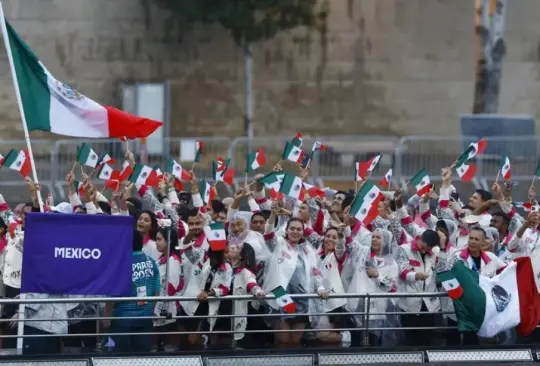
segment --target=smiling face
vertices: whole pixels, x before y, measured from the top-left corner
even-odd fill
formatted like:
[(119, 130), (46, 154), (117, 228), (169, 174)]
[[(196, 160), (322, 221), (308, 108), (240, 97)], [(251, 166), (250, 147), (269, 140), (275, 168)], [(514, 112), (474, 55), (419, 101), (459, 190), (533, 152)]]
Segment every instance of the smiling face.
[(323, 243), (325, 252), (329, 253), (334, 251), (339, 238), (339, 236), (337, 230), (333, 229), (329, 229), (326, 233), (324, 238), (324, 242)]
[(242, 234), (246, 229), (246, 222), (243, 220), (239, 218), (235, 218), (230, 224), (230, 229), (232, 234), (236, 236)]
[(194, 235), (193, 236), (197, 237), (198, 236), (202, 233), (203, 229), (203, 220), (201, 216), (197, 215), (198, 216), (192, 216), (188, 217), (188, 224), (189, 232)]
[(149, 214), (147, 213), (142, 213), (139, 217), (137, 221), (137, 230), (143, 235), (147, 235), (149, 234), (151, 230), (152, 220)]
[(304, 232), (304, 228), (301, 222), (300, 222), (296, 220), (292, 221), (289, 221), (288, 226), (286, 231), (288, 240), (292, 244), (298, 244), (301, 240), (303, 237)]

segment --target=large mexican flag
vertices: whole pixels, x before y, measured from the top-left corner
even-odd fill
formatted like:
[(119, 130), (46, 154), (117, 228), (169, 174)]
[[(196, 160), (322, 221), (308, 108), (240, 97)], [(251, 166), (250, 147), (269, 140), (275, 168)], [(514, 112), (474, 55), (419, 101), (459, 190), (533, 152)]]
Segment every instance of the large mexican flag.
[(540, 298), (536, 286), (530, 258), (524, 256), (513, 261), (496, 276), (489, 278), (469, 269), (462, 260), (455, 264), (452, 270), (438, 274), (441, 283), (453, 301), (458, 324), (458, 330), (462, 332), (472, 331), (483, 337), (492, 337), (503, 331), (514, 328), (523, 336), (529, 335), (540, 321)]
[(15, 75), (14, 85), (19, 91), (27, 126), (29, 131), (38, 130), (51, 132), (56, 134), (76, 137), (99, 138), (113, 137), (134, 139), (147, 137), (163, 124), (160, 122), (132, 115), (112, 107), (101, 105), (83, 95), (68, 85), (56, 79), (47, 69), (1, 14), (2, 34), (7, 50), (11, 50)]

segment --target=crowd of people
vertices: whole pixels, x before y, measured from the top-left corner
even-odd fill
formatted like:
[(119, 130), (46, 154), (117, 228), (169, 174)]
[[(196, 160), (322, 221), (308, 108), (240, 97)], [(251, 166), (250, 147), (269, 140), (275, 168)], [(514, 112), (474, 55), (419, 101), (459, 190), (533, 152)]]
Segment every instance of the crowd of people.
[[(519, 256), (531, 256), (535, 273), (540, 271), (538, 236), (540, 216), (535, 202), (531, 204), (526, 219), (517, 213), (511, 199), (511, 184), (493, 184), (491, 192), (479, 189), (464, 203), (452, 184), (452, 168), (443, 168), (440, 189), (406, 199), (403, 189), (383, 191), (384, 199), (377, 208), (377, 217), (366, 225), (349, 214), (356, 190), (311, 195), (306, 190), (301, 200), (269, 193), (258, 175), (252, 182), (244, 184), (230, 197), (203, 202), (196, 175), (192, 172), (191, 192), (176, 190), (173, 176), (165, 174), (156, 188), (126, 182), (107, 199), (86, 174), (80, 191), (75, 186), (76, 174), (72, 170), (66, 177), (69, 201), (46, 207), (46, 211), (70, 214), (128, 215), (134, 217), (133, 269), (152, 268), (148, 275), (133, 275), (133, 296), (174, 296), (195, 297), (199, 301), (176, 301), (105, 304), (102, 312), (98, 303), (30, 305), (26, 307), (25, 334), (56, 334), (60, 337), (25, 338), (25, 349), (35, 353), (59, 352), (62, 346), (97, 347), (96, 329), (106, 329), (113, 334), (107, 342), (119, 352), (216, 347), (256, 348), (272, 346), (290, 348), (310, 344), (344, 346), (427, 346), (439, 342), (448, 345), (519, 342), (511, 330), (492, 339), (481, 339), (477, 335), (457, 332), (452, 300), (445, 297), (422, 297), (417, 294), (444, 292), (435, 274), (449, 269), (457, 261), (464, 261), (468, 267), (484, 276), (492, 277), (510, 261)], [(38, 201), (39, 186), (26, 178), (33, 199), (11, 210), (0, 197), (0, 245), (4, 297), (13, 298), (19, 295), (24, 244), (24, 214), (41, 210)], [(375, 297), (366, 302), (362, 297), (337, 298), (333, 295), (352, 293), (389, 293), (406, 291), (415, 297)], [(225, 247), (212, 245), (209, 228), (214, 223), (224, 223), (227, 243)], [(3, 327), (3, 334), (16, 333), (17, 306), (4, 306), (3, 318), (14, 320)], [(251, 301), (227, 301), (229, 295), (252, 295)], [(300, 168), (299, 178), (305, 182), (309, 177), (309, 168)], [(90, 319), (100, 315), (114, 319), (100, 322)], [(134, 155), (128, 151), (125, 160), (134, 166)], [(69, 333), (88, 335), (75, 338), (61, 336)], [(293, 298), (301, 294), (316, 294), (311, 298)], [(272, 171), (282, 171), (281, 164), (275, 164)], [(170, 220), (171, 225), (160, 225), (164, 218)], [(534, 201), (535, 193), (532, 187), (529, 198)], [(364, 314), (368, 309), (371, 314), (366, 322)], [(154, 336), (132, 334), (153, 332)]]

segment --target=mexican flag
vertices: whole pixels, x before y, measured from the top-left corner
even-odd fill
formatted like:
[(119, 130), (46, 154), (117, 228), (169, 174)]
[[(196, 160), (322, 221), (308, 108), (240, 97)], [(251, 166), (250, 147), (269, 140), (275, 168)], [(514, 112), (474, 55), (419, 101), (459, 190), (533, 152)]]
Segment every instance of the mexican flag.
[(10, 49), (12, 54), (16, 86), (19, 90), (27, 126), (29, 131), (41, 130), (61, 135), (76, 137), (93, 138), (126, 137), (130, 139), (147, 137), (163, 124), (160, 122), (131, 115), (115, 108), (101, 105), (86, 97), (70, 86), (56, 79), (46, 68), (28, 46), (5, 19), (2, 14), (1, 21), (6, 22), (2, 30), (4, 41)]
[(234, 184), (234, 170), (228, 168), (232, 159), (224, 159), (218, 156), (217, 160), (212, 161), (213, 175), (213, 181), (222, 181), (230, 185)]
[(284, 149), (282, 157), (282, 160), (286, 160), (291, 161), (297, 163), (302, 163), (304, 153), (303, 152), (301, 148), (295, 145), (291, 142), (287, 142)]
[(3, 166), (16, 171), (20, 172), (23, 177), (29, 177), (31, 170), (31, 164), (30, 159), (28, 155), (25, 150), (21, 150), (11, 149), (8, 153), (4, 159)]
[(80, 196), (83, 196), (84, 194), (84, 187), (82, 182), (78, 181), (74, 181), (73, 184), (75, 192)]
[(129, 163), (130, 162), (125, 161), (123, 164), (121, 172), (120, 171), (119, 181), (122, 182), (128, 179), (133, 172), (133, 169)]
[(200, 184), (199, 191), (202, 199), (205, 205), (208, 205), (216, 196), (215, 188), (209, 183), (205, 180), (202, 180)]
[(315, 141), (312, 147), (312, 154), (318, 151), (324, 151), (326, 148), (325, 144), (324, 146), (320, 141)]
[(299, 148), (302, 148), (303, 144), (303, 140), (302, 133), (298, 132), (295, 137), (291, 140), (291, 143), (295, 146)]
[(463, 163), (455, 168), (457, 173), (464, 182), (468, 182), (472, 180), (475, 174), (477, 169), (475, 165), (473, 164), (467, 164)]
[(142, 164), (136, 164), (134, 168), (132, 173), (129, 178), (129, 181), (135, 184), (152, 186), (157, 187), (159, 184), (159, 180), (158, 175), (156, 171), (150, 167)]
[(423, 168), (414, 176), (411, 179), (410, 183), (415, 186), (416, 190), (416, 195), (421, 196), (426, 193), (429, 193), (430, 189), (431, 189), (430, 184), (431, 184), (430, 179), (426, 170)]
[(473, 149), (469, 154), (468, 160), (470, 160), (476, 156), (483, 153), (483, 152), (487, 146), (487, 141), (483, 139), (482, 139), (477, 142), (469, 144)]
[(370, 159), (367, 163), (369, 164), (368, 167), (367, 172), (371, 174), (375, 169), (380, 161), (382, 155), (378, 155)]
[(502, 176), (505, 180), (510, 180), (512, 175), (511, 168), (510, 160), (508, 156), (502, 156), (501, 159), (500, 168), (500, 172)]
[(492, 337), (504, 331), (514, 328), (523, 336), (529, 335), (540, 321), (540, 296), (537, 290), (530, 257), (521, 257), (513, 261), (498, 275), (492, 278), (487, 277), (469, 269), (464, 262), (458, 261), (450, 271), (438, 274), (439, 279), (453, 302), (460, 332), (475, 332), (482, 337)]
[(319, 187), (304, 183), (304, 188), (308, 195), (313, 198), (315, 197), (319, 197), (324, 198), (325, 196), (325, 192), (321, 189)]
[(356, 162), (355, 165), (355, 169), (354, 178), (355, 182), (360, 182), (364, 180), (365, 180), (366, 174), (369, 167), (369, 164), (368, 164), (364, 162)]
[(204, 150), (204, 145), (202, 141), (198, 140), (196, 142), (196, 155), (194, 161), (195, 162), (200, 162), (201, 157)]
[(299, 177), (295, 176), (291, 174), (285, 174), (285, 175), (281, 184), (279, 191), (285, 195), (295, 199), (303, 201), (304, 195), (303, 180)]
[(281, 286), (271, 291), (280, 307), (285, 312), (291, 314), (289, 313), (294, 313), (296, 309), (296, 305), (288, 293)]
[(391, 183), (393, 171), (392, 169), (389, 169), (387, 173), (386, 173), (384, 177), (379, 183), (379, 185), (386, 187), (389, 187)]
[(222, 222), (217, 222), (211, 224), (207, 226), (206, 232), (205, 234), (209, 244), (212, 251), (220, 251), (224, 250), (227, 246), (227, 241), (225, 229), (225, 224)]
[(78, 149), (77, 160), (80, 165), (90, 166), (88, 167), (96, 168), (97, 165), (99, 160), (97, 154), (87, 143), (83, 143)]
[(120, 186), (120, 182), (117, 180), (106, 180), (104, 184), (105, 188), (108, 188), (114, 191), (116, 191), (118, 190)]
[(384, 196), (376, 185), (370, 181), (366, 181), (358, 192), (354, 200), (351, 205), (350, 214), (360, 221), (365, 225), (369, 224), (378, 216), (378, 206), (380, 202), (384, 200)]
[(101, 164), (97, 171), (97, 176), (99, 179), (106, 180), (118, 180), (120, 175), (120, 173), (119, 172), (114, 170), (111, 166), (105, 163), (104, 163), (102, 164)]
[(173, 176), (178, 180), (182, 181), (190, 181), (192, 178), (191, 173), (183, 168), (180, 164), (171, 157), (170, 156), (167, 163), (167, 167), (166, 172), (169, 173)]
[(266, 163), (266, 159), (264, 155), (263, 147), (259, 147), (258, 151), (253, 153), (249, 153), (247, 156), (247, 160), (246, 171), (248, 173), (253, 171), (265, 165)]
[(107, 153), (102, 153), (99, 158), (97, 166), (98, 165), (105, 163), (112, 165), (116, 163), (116, 161), (110, 157), (111, 156)]
[(263, 177), (259, 179), (259, 183), (263, 184), (265, 187), (271, 190), (279, 191), (280, 187), (285, 175), (285, 173), (281, 172), (272, 172), (267, 174)]

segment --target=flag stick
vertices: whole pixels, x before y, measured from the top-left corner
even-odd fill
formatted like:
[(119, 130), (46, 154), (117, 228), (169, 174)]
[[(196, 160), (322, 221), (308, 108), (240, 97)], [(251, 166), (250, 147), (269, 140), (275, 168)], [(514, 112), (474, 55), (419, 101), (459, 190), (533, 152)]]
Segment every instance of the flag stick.
[(355, 180), (355, 192), (358, 192), (358, 181)]
[(192, 163), (191, 172), (193, 172), (196, 162), (194, 160)]
[(245, 181), (244, 185), (247, 185), (248, 178), (248, 174), (246, 171), (245, 176)]
[(102, 195), (103, 193), (106, 189), (108, 187), (104, 186), (100, 192)]
[(83, 165), (80, 165), (81, 173), (83, 177), (85, 175), (85, 171), (84, 170)]
[[(12, 53), (7, 30), (6, 20), (4, 14), (2, 3), (0, 1), (0, 13), (1, 29), (9, 63), (17, 100), (22, 123), (31, 166), (34, 183), (38, 184), (37, 170), (36, 169), (33, 152), (26, 119), (17, 77)], [(24, 325), (25, 311), (25, 304), (19, 304), (18, 311), (18, 320), (19, 318), (17, 333), (17, 353), (22, 354), (23, 348)], [(40, 212), (44, 212), (43, 200), (40, 191), (36, 191)], [(26, 294), (22, 293), (20, 295), (20, 299), (24, 300)]]
[(536, 177), (536, 173), (533, 177), (532, 182), (530, 188), (533, 188), (535, 183)]
[(72, 174), (77, 164), (77, 161), (75, 160), (72, 167), (71, 172)]
[(496, 177), (495, 184), (497, 184), (500, 176), (501, 170), (499, 170), (497, 176)]

